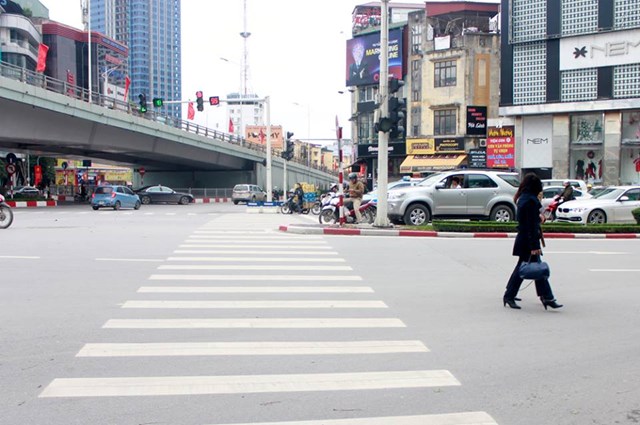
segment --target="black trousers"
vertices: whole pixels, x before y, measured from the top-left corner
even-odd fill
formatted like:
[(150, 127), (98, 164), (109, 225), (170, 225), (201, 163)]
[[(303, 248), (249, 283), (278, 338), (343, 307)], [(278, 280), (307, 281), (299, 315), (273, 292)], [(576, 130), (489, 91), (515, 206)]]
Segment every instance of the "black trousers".
[[(523, 280), (519, 275), (519, 267), (523, 262), (532, 261), (538, 261), (538, 256), (526, 256), (524, 257), (519, 257), (517, 264), (508, 282), (505, 294), (504, 295), (504, 299), (513, 300), (517, 295), (523, 281)], [(542, 280), (536, 280), (535, 283), (537, 295), (544, 298), (546, 300), (553, 300), (554, 296), (547, 278)]]

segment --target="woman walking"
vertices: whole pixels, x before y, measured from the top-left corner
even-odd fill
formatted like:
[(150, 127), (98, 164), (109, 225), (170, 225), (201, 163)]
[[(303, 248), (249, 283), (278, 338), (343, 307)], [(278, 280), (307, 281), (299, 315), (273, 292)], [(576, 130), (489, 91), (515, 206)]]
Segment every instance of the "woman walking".
[[(542, 189), (542, 183), (539, 177), (532, 173), (525, 175), (514, 197), (517, 209), (518, 230), (513, 249), (513, 255), (518, 257), (518, 261), (507, 285), (506, 291), (503, 297), (503, 305), (515, 309), (521, 308), (516, 302), (516, 297), (523, 281), (519, 274), (520, 265), (524, 262), (531, 261), (537, 261), (542, 254), (541, 245), (542, 235), (541, 224), (544, 219), (540, 212), (542, 207), (538, 197)], [(535, 280), (536, 291), (545, 309), (549, 307), (556, 309), (563, 306), (556, 302), (549, 283), (547, 279)]]

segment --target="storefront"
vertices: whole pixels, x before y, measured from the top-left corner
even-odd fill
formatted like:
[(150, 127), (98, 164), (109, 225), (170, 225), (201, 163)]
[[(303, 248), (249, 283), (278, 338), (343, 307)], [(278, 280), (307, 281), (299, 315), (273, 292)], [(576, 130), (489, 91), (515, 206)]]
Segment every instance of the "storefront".
[(620, 182), (623, 184), (640, 184), (640, 111), (622, 112), (622, 132), (620, 162)]
[[(369, 189), (372, 190), (377, 179), (378, 171), (378, 158), (379, 146), (376, 144), (358, 144), (358, 158), (352, 169), (360, 174), (362, 180), (365, 181)], [(406, 149), (405, 142), (390, 142), (388, 148), (388, 175), (390, 180), (400, 177), (400, 166), (406, 155)]]
[(435, 172), (459, 168), (466, 166), (466, 157), (464, 146), (465, 142), (464, 138), (460, 137), (458, 138), (439, 138), (417, 139), (407, 139), (406, 144), (406, 149), (407, 155), (400, 167), (400, 174), (409, 174), (415, 176), (421, 176)]
[(603, 182), (604, 170), (604, 138), (603, 129), (604, 113), (594, 113), (592, 114), (575, 114), (570, 116), (570, 129), (569, 133), (570, 137), (570, 157), (569, 162), (570, 166), (569, 175), (571, 179), (583, 180), (588, 183), (595, 184), (600, 184)]

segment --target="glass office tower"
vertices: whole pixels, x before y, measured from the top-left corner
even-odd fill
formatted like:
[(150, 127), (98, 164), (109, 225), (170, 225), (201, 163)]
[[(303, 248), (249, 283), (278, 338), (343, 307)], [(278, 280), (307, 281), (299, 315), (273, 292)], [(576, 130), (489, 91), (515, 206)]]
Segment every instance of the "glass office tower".
[[(129, 47), (129, 74), (131, 81), (130, 96), (135, 102), (139, 93), (144, 93), (149, 101), (156, 96), (169, 101), (182, 101), (181, 84), (181, 0), (91, 0), (91, 14), (92, 30), (104, 33)], [(181, 118), (181, 105), (165, 105), (166, 113), (177, 118)]]

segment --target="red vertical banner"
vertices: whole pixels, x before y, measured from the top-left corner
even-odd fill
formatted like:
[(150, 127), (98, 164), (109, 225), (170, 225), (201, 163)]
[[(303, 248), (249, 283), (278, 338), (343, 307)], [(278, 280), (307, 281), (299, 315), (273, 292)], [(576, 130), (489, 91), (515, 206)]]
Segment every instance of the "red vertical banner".
[(229, 133), (233, 134), (234, 132), (234, 127), (232, 119), (230, 117), (229, 122), (229, 129), (228, 127)]
[(194, 120), (195, 116), (195, 111), (194, 107), (193, 102), (189, 102), (188, 107), (188, 112), (187, 116), (188, 120)]
[(38, 54), (38, 60), (36, 70), (36, 72), (42, 73), (45, 71), (46, 67), (46, 61), (49, 48), (48, 46), (42, 43), (39, 45)]
[(127, 75), (125, 78), (125, 88), (124, 97), (124, 101), (127, 102), (128, 98), (129, 90), (131, 83), (131, 81), (129, 77)]
[(500, 127), (489, 127), (487, 133), (486, 164), (488, 168), (507, 168), (511, 169), (515, 168), (515, 130), (514, 126), (504, 126)]
[(34, 185), (37, 186), (42, 182), (42, 177), (43, 179), (42, 172), (42, 167), (39, 165), (35, 165), (34, 168)]

